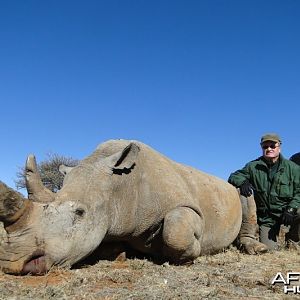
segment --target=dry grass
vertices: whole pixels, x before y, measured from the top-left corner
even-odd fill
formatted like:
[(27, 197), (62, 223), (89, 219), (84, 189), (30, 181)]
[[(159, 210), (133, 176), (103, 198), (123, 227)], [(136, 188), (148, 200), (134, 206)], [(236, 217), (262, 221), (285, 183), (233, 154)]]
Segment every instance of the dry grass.
[(270, 282), (277, 272), (300, 271), (299, 249), (283, 250), (258, 256), (250, 256), (239, 252), (234, 247), (217, 255), (200, 257), (190, 266), (174, 266), (167, 263), (159, 265), (145, 259), (128, 259), (124, 261), (101, 261), (96, 264), (78, 269), (68, 270), (53, 268), (47, 275), (35, 277), (31, 276), (13, 276), (0, 273), (0, 299), (136, 299), (274, 299), (290, 299), (294, 298), (283, 294), (281, 285), (271, 286)]
[[(45, 276), (16, 276), (0, 273), (0, 299), (12, 300), (41, 299), (110, 299), (211, 299), (296, 299), (296, 296), (284, 294), (282, 285), (271, 286), (271, 282), (278, 271), (285, 275), (288, 272), (300, 272), (300, 248), (296, 245), (288, 250), (283, 248), (284, 227), (280, 238), (282, 250), (272, 253), (268, 253), (257, 256), (252, 256), (241, 253), (234, 247), (216, 255), (199, 257), (192, 265), (175, 266), (167, 263), (161, 264), (156, 264), (146, 259), (122, 259), (113, 262), (105, 260), (100, 261), (96, 264), (70, 270), (54, 268)], [(295, 286), (300, 284), (294, 281)]]

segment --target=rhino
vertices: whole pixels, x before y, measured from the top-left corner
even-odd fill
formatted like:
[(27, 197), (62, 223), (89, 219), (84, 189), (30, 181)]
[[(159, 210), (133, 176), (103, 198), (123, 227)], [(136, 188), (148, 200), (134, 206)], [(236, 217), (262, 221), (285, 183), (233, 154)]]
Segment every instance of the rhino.
[(227, 247), (235, 240), (241, 227), (242, 213), (238, 192), (233, 186), (223, 180), (172, 160), (143, 143), (135, 140), (108, 140), (98, 146), (92, 154), (81, 161), (76, 167), (70, 168), (62, 166), (60, 170), (65, 174), (63, 186), (57, 193), (53, 193), (42, 184), (34, 155), (28, 155), (25, 168), (26, 178), (27, 198), (0, 182), (0, 220), (4, 223), (5, 234), (0, 243), (0, 267), (3, 272), (14, 274), (46, 274), (54, 264), (68, 269), (90, 255), (100, 246), (113, 242), (127, 243), (130, 247), (142, 253), (164, 258), (168, 261), (178, 264), (192, 261), (199, 256), (216, 253)]

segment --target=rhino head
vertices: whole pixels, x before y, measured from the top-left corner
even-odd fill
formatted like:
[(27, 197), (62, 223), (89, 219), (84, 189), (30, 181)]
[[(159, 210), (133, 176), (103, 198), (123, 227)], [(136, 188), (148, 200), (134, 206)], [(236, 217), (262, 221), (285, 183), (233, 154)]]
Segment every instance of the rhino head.
[(139, 150), (137, 145), (131, 144), (120, 151), (106, 155), (99, 155), (99, 149), (72, 169), (62, 169), (66, 174), (63, 187), (59, 192), (53, 193), (44, 187), (39, 176), (34, 155), (29, 156), (26, 163), (26, 186), (28, 193), (28, 199), (0, 182), (0, 219), (4, 224), (6, 235), (0, 243), (0, 269), (7, 273), (16, 274), (44, 274), (54, 265), (69, 267), (87, 256), (99, 246), (109, 230), (113, 218), (110, 206), (112, 201), (111, 196), (111, 184), (110, 179), (116, 170), (129, 169), (134, 165), (135, 156)]

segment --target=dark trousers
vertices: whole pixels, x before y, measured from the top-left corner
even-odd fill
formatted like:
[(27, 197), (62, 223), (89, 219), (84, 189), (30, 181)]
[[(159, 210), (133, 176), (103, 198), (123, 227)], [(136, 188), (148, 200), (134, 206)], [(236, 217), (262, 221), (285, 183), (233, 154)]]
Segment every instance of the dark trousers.
[[(274, 250), (278, 249), (278, 238), (280, 230), (280, 223), (277, 223), (271, 227), (268, 227), (263, 225), (259, 225), (259, 236), (260, 242), (261, 242), (268, 246), (269, 249)], [(300, 209), (298, 209), (296, 219), (295, 217), (295, 221), (290, 227), (289, 225), (289, 230), (286, 234), (285, 237), (285, 241), (291, 240), (295, 242), (299, 242), (300, 240)]]

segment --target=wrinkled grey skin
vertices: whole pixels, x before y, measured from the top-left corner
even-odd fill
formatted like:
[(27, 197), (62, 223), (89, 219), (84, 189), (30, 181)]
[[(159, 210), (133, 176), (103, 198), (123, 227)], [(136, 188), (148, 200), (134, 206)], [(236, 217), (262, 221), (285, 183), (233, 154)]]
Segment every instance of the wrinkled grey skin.
[(69, 267), (86, 257), (100, 245), (108, 241), (126, 241), (135, 249), (180, 263), (191, 260), (202, 254), (214, 253), (231, 244), (238, 234), (241, 223), (241, 209), (239, 197), (236, 189), (225, 181), (175, 162), (169, 159), (142, 143), (135, 141), (111, 140), (102, 144), (89, 156), (73, 168), (59, 168), (65, 175), (63, 188), (55, 195), (43, 188), (36, 167), (34, 156), (29, 156), (26, 167), (28, 199), (21, 199), (3, 184), (0, 190), (0, 217), (4, 223), (7, 234), (0, 244), (0, 268), (7, 273), (22, 274), (44, 274), (54, 265)]

